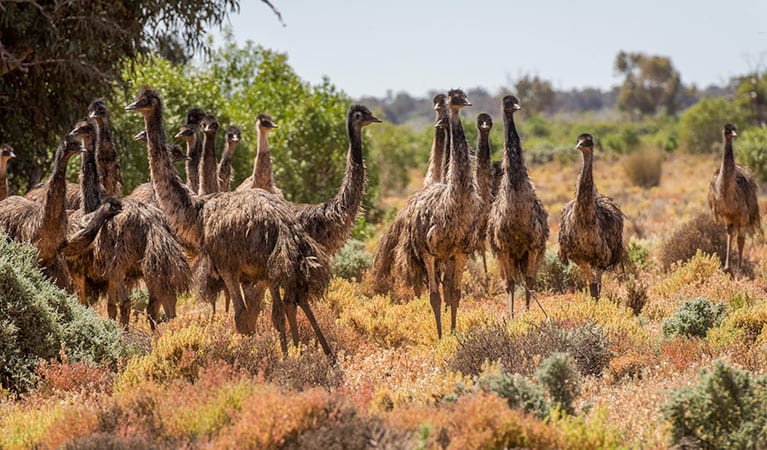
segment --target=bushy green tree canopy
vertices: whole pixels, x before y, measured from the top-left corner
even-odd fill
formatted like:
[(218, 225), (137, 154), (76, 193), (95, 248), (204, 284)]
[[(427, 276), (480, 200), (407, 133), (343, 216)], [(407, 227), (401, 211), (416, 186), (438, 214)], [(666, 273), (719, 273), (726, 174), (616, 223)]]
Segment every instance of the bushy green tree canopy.
[(618, 105), (621, 110), (646, 114), (654, 114), (660, 111), (664, 111), (668, 114), (673, 115), (679, 110), (681, 103), (682, 84), (679, 72), (674, 68), (670, 58), (656, 55), (648, 55), (641, 53), (628, 53), (621, 51), (616, 57), (614, 65), (616, 71), (625, 76), (618, 98)]

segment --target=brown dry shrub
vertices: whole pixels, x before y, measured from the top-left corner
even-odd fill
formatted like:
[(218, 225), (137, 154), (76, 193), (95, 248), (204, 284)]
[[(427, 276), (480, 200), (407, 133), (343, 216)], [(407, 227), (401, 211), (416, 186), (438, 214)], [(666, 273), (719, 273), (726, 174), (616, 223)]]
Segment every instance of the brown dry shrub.
[(321, 351), (316, 349), (306, 349), (296, 356), (291, 355), (274, 361), (264, 372), (265, 379), (294, 390), (301, 390), (313, 387), (322, 387), (328, 390), (339, 386), (343, 378), (343, 370)]
[(662, 167), (664, 156), (660, 150), (654, 149), (649, 150), (642, 150), (636, 151), (627, 156), (622, 164), (626, 175), (633, 185), (645, 188), (651, 188), (659, 185), (662, 173)]
[(611, 360), (607, 370), (610, 377), (613, 381), (618, 381), (625, 378), (636, 379), (641, 379), (642, 371), (648, 364), (648, 360), (647, 355), (644, 355), (634, 349), (630, 349), (625, 353), (617, 356)]
[(499, 361), (508, 373), (520, 373), (528, 376), (534, 374), (540, 362), (554, 353), (563, 352), (570, 354), (576, 361), (579, 371), (585, 375), (600, 375), (612, 357), (609, 338), (598, 324), (590, 323), (574, 324), (561, 321), (553, 321), (533, 325), (521, 336), (512, 336), (502, 324), (494, 324), (484, 327), (478, 327), (459, 339), (459, 348), (447, 364), (451, 369), (469, 375), (478, 375), (486, 361)]
[(623, 301), (624, 305), (633, 311), (634, 315), (638, 316), (648, 301), (647, 284), (641, 280), (640, 280), (632, 276), (626, 281), (626, 295)]
[(90, 435), (77, 438), (62, 447), (66, 450), (142, 450), (150, 448), (159, 449), (166, 447), (159, 442), (151, 442), (139, 436), (124, 437), (110, 433), (99, 432)]
[(92, 394), (97, 393), (111, 393), (115, 377), (114, 372), (103, 366), (99, 366), (86, 361), (79, 361), (69, 362), (65, 356), (61, 362), (55, 360), (47, 361), (41, 361), (36, 370), (37, 375), (42, 379), (41, 391), (49, 393), (63, 392)]
[(715, 222), (712, 216), (707, 212), (703, 212), (677, 227), (661, 244), (659, 257), (661, 265), (664, 271), (668, 271), (675, 262), (685, 262), (692, 258), (698, 250), (711, 255), (717, 255), (723, 263), (726, 255), (726, 231), (723, 225)]
[(674, 338), (661, 340), (660, 355), (660, 359), (668, 364), (675, 370), (680, 372), (701, 361), (704, 357), (712, 354), (706, 341), (702, 339), (694, 337), (675, 336)]

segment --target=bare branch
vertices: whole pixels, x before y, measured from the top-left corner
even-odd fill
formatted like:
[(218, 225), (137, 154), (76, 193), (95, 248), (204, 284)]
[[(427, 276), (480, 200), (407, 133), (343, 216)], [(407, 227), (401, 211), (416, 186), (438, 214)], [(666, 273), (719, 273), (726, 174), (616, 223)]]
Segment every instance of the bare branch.
[(264, 3), (270, 8), (277, 17), (280, 22), (285, 28), (286, 24), (279, 10), (277, 10), (275, 6), (272, 4), (270, 0), (260, 0)]

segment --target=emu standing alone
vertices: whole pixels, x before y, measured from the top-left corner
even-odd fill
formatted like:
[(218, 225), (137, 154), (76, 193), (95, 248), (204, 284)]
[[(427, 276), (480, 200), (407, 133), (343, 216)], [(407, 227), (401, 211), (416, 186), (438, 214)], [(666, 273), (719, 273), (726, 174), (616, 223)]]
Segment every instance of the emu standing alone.
[[(503, 163), (503, 176), (499, 189), (491, 207), (488, 222), (488, 239), (495, 255), (501, 266), (509, 303), (509, 316), (514, 317), (514, 297), (515, 283), (524, 278), (526, 295), (526, 308), (530, 305), (531, 291), (534, 287), (536, 273), (544, 255), (549, 232), (547, 220), (548, 216), (537, 196), (529, 177), (525, 166), (520, 139), (515, 126), (513, 115), (520, 107), (517, 98), (513, 96), (506, 96), (503, 100), (504, 128), (505, 132), (505, 149)], [(489, 179), (487, 190), (491, 190)], [(488, 163), (488, 178), (490, 170)]]
[(559, 257), (566, 265), (570, 259), (582, 269), (588, 281), (591, 296), (598, 300), (601, 290), (601, 275), (603, 271), (617, 264), (623, 256), (622, 234), (623, 230), (623, 215), (618, 205), (610, 198), (598, 192), (593, 180), (593, 162), (594, 140), (591, 134), (582, 134), (578, 137), (576, 148), (583, 153), (583, 166), (578, 182), (575, 199), (565, 204), (562, 211), (559, 238)]
[(724, 128), (724, 151), (721, 166), (715, 173), (709, 188), (709, 205), (716, 220), (725, 224), (727, 231), (727, 251), (724, 269), (728, 271), (732, 237), (737, 237), (738, 251), (738, 259), (737, 263), (738, 269), (742, 262), (744, 244), (746, 235), (760, 229), (761, 225), (759, 208), (757, 198), (757, 185), (751, 173), (742, 166), (735, 164), (732, 141), (736, 136), (736, 125), (726, 124)]

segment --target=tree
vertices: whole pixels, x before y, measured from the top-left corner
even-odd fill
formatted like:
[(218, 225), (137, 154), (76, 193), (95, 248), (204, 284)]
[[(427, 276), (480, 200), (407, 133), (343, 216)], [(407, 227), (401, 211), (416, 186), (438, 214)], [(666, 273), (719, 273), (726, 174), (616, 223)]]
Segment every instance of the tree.
[(696, 153), (722, 152), (722, 134), (723, 126), (728, 122), (736, 124), (741, 123), (741, 114), (736, 105), (732, 102), (722, 98), (704, 99), (688, 109), (682, 114), (679, 127), (679, 134), (680, 140), (688, 152)]
[(615, 70), (625, 77), (621, 87), (618, 102), (619, 109), (632, 113), (649, 114), (654, 114), (662, 111), (670, 115), (675, 115), (680, 108), (681, 104), (682, 85), (679, 72), (674, 68), (670, 58), (656, 55), (646, 55), (642, 53), (628, 53), (622, 51), (615, 57)]
[(531, 114), (537, 114), (550, 111), (554, 103), (555, 93), (550, 82), (542, 79), (537, 75), (533, 76), (526, 74), (515, 81), (513, 84), (515, 94), (523, 104), (523, 107)]
[[(224, 22), (228, 14), (239, 10), (239, 0), (124, 0), (120, 1), (102, 0), (0, 0), (0, 139), (13, 145), (18, 151), (12, 167), (11, 182), (17, 190), (23, 183), (37, 181), (53, 157), (50, 151), (59, 137), (68, 131), (73, 122), (85, 113), (85, 107), (92, 99), (112, 92), (112, 87), (120, 82), (120, 68), (125, 63), (132, 63), (150, 52), (160, 50), (167, 54), (176, 54), (183, 61), (187, 55), (205, 50), (204, 36), (207, 30)], [(268, 1), (262, 0), (277, 13)]]

